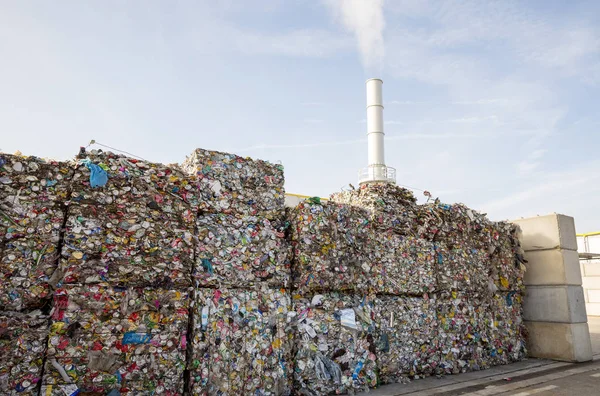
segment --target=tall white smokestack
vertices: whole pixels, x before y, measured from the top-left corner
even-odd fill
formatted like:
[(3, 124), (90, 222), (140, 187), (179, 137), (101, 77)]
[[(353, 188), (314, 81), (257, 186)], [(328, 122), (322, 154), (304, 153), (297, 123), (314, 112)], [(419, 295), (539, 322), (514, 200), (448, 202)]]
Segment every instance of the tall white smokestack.
[(382, 88), (383, 80), (374, 78), (366, 81), (367, 99), (367, 126), (368, 148), (368, 168), (362, 169), (359, 173), (359, 183), (380, 182), (395, 183), (395, 169), (386, 166), (384, 156), (384, 134), (383, 111)]

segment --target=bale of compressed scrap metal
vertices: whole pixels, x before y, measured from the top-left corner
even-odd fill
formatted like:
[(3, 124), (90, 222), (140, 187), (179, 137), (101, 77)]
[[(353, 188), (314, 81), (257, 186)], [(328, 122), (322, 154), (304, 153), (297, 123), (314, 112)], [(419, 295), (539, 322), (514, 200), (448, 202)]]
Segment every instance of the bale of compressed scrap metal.
[(70, 183), (73, 173), (66, 163), (19, 155), (0, 154), (0, 303), (5, 310), (18, 311), (40, 308), (47, 302), (51, 292), (51, 288), (48, 282), (56, 269), (60, 236), (65, 214), (64, 204), (69, 195)]
[(412, 294), (419, 295), (437, 290), (437, 281), (435, 269), (436, 249), (432, 242), (410, 236), (400, 235), (392, 230), (383, 230), (371, 226), (367, 210), (351, 205), (306, 200), (302, 202), (289, 212), (291, 242), (294, 253), (293, 276), (294, 287), (302, 291), (333, 290), (337, 291), (350, 290), (392, 294)]
[(381, 383), (405, 382), (409, 379), (420, 378), (430, 375), (436, 372), (440, 359), (438, 332), (437, 299), (435, 294), (425, 294), (421, 297), (389, 296), (373, 297), (376, 329), (377, 353), (377, 366)]
[[(107, 152), (93, 151), (81, 153), (74, 166), (73, 191), (67, 214), (64, 241), (61, 253), (60, 278), (54, 282), (73, 283), (87, 283), (108, 282), (124, 286), (153, 286), (165, 288), (185, 288), (191, 285), (191, 272), (194, 254), (194, 235), (197, 206), (192, 178), (177, 169)], [(100, 185), (94, 182), (94, 175), (103, 172), (107, 174)]]
[(293, 369), (291, 324), (293, 320), (289, 292), (284, 289), (277, 289), (264, 286), (251, 289), (221, 288), (196, 288), (193, 333), (193, 337), (188, 365), (190, 372), (190, 392), (195, 395), (234, 394), (288, 395), (291, 391), (291, 379)]
[[(195, 215), (198, 206), (194, 183), (195, 179), (182, 171), (177, 167), (171, 167), (161, 164), (146, 161), (108, 152), (93, 150), (88, 152), (83, 152), (73, 161), (74, 171), (72, 186), (71, 204), (88, 205), (136, 205), (130, 208), (129, 212), (137, 213), (141, 211), (150, 215), (156, 216), (157, 220), (166, 216), (173, 218), (182, 223), (194, 227)], [(106, 180), (103, 185), (94, 184), (94, 172), (89, 168), (94, 165), (97, 173), (102, 171), (106, 172)]]
[(372, 281), (371, 277), (376, 269), (372, 264), (369, 257), (370, 249), (367, 241), (371, 229), (366, 211), (356, 207), (328, 202), (319, 202), (307, 200), (302, 202), (291, 211), (290, 226), (291, 243), (294, 254), (294, 262), (292, 270), (293, 285), (295, 289), (306, 291), (333, 290), (339, 291), (348, 290), (367, 290), (371, 287)]
[(366, 210), (369, 214), (369, 219), (373, 226), (381, 229), (392, 230), (397, 233), (403, 235), (413, 235), (415, 232), (414, 227), (417, 214), (415, 210), (416, 200), (412, 192), (406, 189), (392, 184), (384, 183), (370, 183), (368, 184), (363, 184), (360, 188), (332, 194), (330, 198), (332, 202), (360, 207)]
[(99, 284), (86, 285), (66, 285), (55, 292), (54, 307), (51, 313), (52, 324), (48, 342), (48, 349), (43, 385), (48, 392), (58, 392), (64, 388), (89, 392), (106, 392), (115, 389), (124, 394), (155, 393), (162, 394), (179, 394), (183, 389), (183, 372), (185, 368), (189, 309), (189, 293), (176, 290), (151, 289), (143, 288), (123, 288)]
[(490, 296), (488, 293), (464, 293), (460, 292), (442, 293), (438, 302), (439, 341), (441, 358), (437, 373), (450, 374), (483, 369), (500, 364), (505, 364), (521, 360), (526, 357), (526, 346), (525, 342), (526, 334), (522, 319), (522, 298), (520, 293), (513, 291), (509, 292), (497, 292)]
[(264, 161), (245, 158), (232, 154), (201, 149), (197, 149), (180, 165), (182, 169), (197, 178), (196, 190), (198, 202), (201, 212), (208, 213), (240, 214), (267, 218), (271, 220), (283, 218), (285, 196), (283, 166), (274, 164)]
[(438, 342), (440, 354), (440, 360), (437, 370), (437, 374), (452, 374), (483, 369), (490, 366), (485, 353), (487, 344), (486, 332), (488, 317), (489, 296), (481, 296), (476, 294), (453, 291), (454, 292), (444, 292), (439, 295), (437, 312), (438, 318)]
[(373, 267), (370, 273), (371, 290), (377, 293), (396, 295), (421, 295), (425, 293), (437, 291), (438, 285), (436, 261), (436, 246), (432, 242), (410, 236), (399, 235), (392, 231), (381, 231), (373, 230), (368, 237), (369, 261)]
[(489, 220), (485, 215), (469, 208), (462, 204), (445, 204), (436, 200), (422, 205), (418, 205), (416, 209), (417, 213), (417, 233), (419, 237), (438, 242), (443, 242), (449, 244), (463, 244), (467, 243), (476, 248), (486, 248), (492, 241), (493, 229), (494, 223)]
[(486, 251), (471, 247), (467, 244), (455, 244), (449, 245), (443, 242), (435, 243), (436, 249), (436, 254), (435, 263), (438, 289), (444, 291), (482, 292), (488, 290), (492, 268), (491, 267), (491, 262)]
[(42, 376), (43, 361), (49, 328), (48, 317), (43, 315), (38, 311), (34, 311), (27, 314), (5, 312), (0, 314), (0, 394), (5, 395), (20, 395), (37, 394), (37, 389)]
[(376, 327), (373, 317), (373, 304), (367, 297), (356, 294), (330, 292), (321, 294), (313, 293), (292, 295), (293, 306), (296, 316), (296, 329), (294, 334), (295, 354), (294, 388), (297, 393), (306, 395), (337, 394), (365, 391), (378, 384), (375, 335)]
[(495, 230), (493, 234), (492, 241), (488, 249), (489, 256), (492, 264), (492, 278), (497, 288), (503, 291), (522, 291), (524, 287), (523, 281), (524, 273), (526, 269), (524, 265), (526, 261), (524, 257), (524, 251), (520, 245), (521, 232), (520, 227), (515, 224), (503, 222), (499, 222), (495, 224)]
[(112, 205), (108, 206), (72, 205), (68, 208), (62, 252), (61, 269), (64, 283), (85, 283), (108, 282), (128, 286), (171, 286), (184, 288), (190, 286), (191, 282), (190, 276), (194, 257), (194, 237), (192, 229), (168, 216), (157, 218), (143, 209), (136, 213), (132, 211), (131, 206)]
[(290, 246), (285, 237), (285, 225), (281, 222), (253, 216), (217, 214), (198, 216), (197, 225), (198, 242), (196, 249), (196, 264), (194, 268), (194, 278), (197, 286), (204, 287), (212, 286), (235, 287), (252, 287), (256, 285), (268, 285), (272, 287), (282, 287), (286, 288), (290, 286), (290, 261), (291, 257)]
[(522, 293), (515, 291), (495, 293), (489, 305), (489, 309), (488, 314), (490, 318), (488, 322), (487, 335), (489, 344), (486, 353), (491, 365), (506, 364), (522, 360), (527, 356), (526, 342), (527, 332), (522, 317), (523, 313), (522, 300)]

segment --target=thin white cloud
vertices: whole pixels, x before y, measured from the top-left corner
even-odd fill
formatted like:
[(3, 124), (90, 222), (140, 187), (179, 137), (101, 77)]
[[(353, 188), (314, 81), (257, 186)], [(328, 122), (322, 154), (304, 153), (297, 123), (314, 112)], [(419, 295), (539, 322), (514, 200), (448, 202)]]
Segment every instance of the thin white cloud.
[(270, 31), (266, 29), (246, 28), (240, 26), (227, 19), (229, 10), (225, 7), (224, 12), (216, 13), (208, 9), (204, 9), (204, 17), (202, 23), (187, 28), (185, 38), (196, 52), (208, 55), (233, 54), (237, 55), (241, 54), (250, 56), (263, 55), (308, 58), (326, 58), (343, 52), (350, 51), (354, 48), (354, 42), (351, 36), (340, 32), (336, 32), (322, 28), (305, 28), (285, 29)]
[(516, 166), (516, 170), (520, 176), (527, 176), (537, 169), (541, 164), (541, 160), (547, 150), (543, 149), (537, 149), (528, 154), (526, 159), (520, 162)]
[[(505, 104), (509, 102), (509, 100), (505, 98), (492, 98), (490, 99), (464, 100), (460, 100), (450, 101), (449, 103), (453, 105), (484, 105)], [(385, 103), (385, 104), (392, 105), (422, 105), (435, 104), (427, 101), (398, 100), (393, 100)], [(436, 104), (443, 105), (447, 103), (441, 102)]]
[(236, 29), (232, 36), (237, 50), (242, 53), (254, 55), (280, 55), (294, 57), (308, 57), (315, 58), (328, 57), (341, 51), (345, 51), (352, 47), (352, 43), (350, 39), (344, 36), (335, 34), (329, 31), (320, 29), (309, 29), (297, 30), (289, 32), (282, 32), (275, 35), (256, 31), (242, 31)]
[(564, 192), (565, 189), (573, 189), (584, 186), (591, 181), (599, 178), (600, 176), (596, 175), (581, 175), (573, 177), (575, 175), (569, 175), (569, 177), (565, 177), (555, 180), (536, 184), (526, 189), (515, 192), (502, 198), (485, 203), (481, 207), (490, 212), (496, 212), (511, 208), (519, 207), (523, 207), (522, 204), (528, 202), (533, 207), (539, 198), (546, 197), (550, 194)]
[(458, 105), (484, 105), (501, 104), (505, 104), (509, 102), (509, 100), (505, 98), (497, 98), (493, 99), (488, 99), (468, 100), (452, 101), (451, 104)]
[[(421, 125), (419, 126), (428, 125), (453, 124), (474, 124), (482, 122), (491, 121), (495, 123), (499, 123), (498, 117), (494, 115), (490, 116), (474, 117), (465, 117), (449, 119), (434, 119), (402, 121), (398, 120), (385, 120), (384, 123), (386, 125)], [(359, 123), (364, 124), (368, 121), (366, 119), (362, 119), (356, 122)]]
[(470, 133), (450, 132), (445, 133), (409, 133), (397, 135), (387, 135), (386, 133), (385, 139), (386, 141), (403, 140), (427, 140), (450, 139), (467, 139), (482, 138), (481, 134)]
[[(554, 206), (559, 209), (558, 201), (576, 191), (581, 191), (591, 184), (596, 185), (600, 180), (600, 173), (592, 171), (600, 166), (599, 160), (586, 163), (582, 163), (568, 171), (548, 172), (540, 176), (540, 181), (533, 184), (529, 183), (525, 184), (526, 187), (512, 192), (501, 198), (492, 200), (480, 205), (483, 209), (499, 217), (517, 217), (517, 213), (526, 216), (542, 214)], [(581, 192), (576, 195), (581, 196)]]
[(581, 14), (576, 17), (565, 17), (559, 20), (550, 20), (548, 16), (543, 16), (525, 3), (512, 1), (493, 2), (471, 1), (448, 2), (441, 5), (437, 1), (415, 0), (389, 2), (387, 9), (391, 14), (404, 18), (409, 22), (418, 18), (429, 20), (431, 28), (423, 29), (400, 28), (396, 32), (403, 37), (405, 42), (417, 45), (426, 52), (434, 48), (437, 54), (466, 46), (486, 45), (502, 47), (509, 57), (516, 55), (521, 65), (547, 68), (554, 72), (558, 71), (567, 76), (575, 76), (585, 82), (595, 82), (600, 75), (598, 58), (600, 54), (600, 28), (591, 15)]
[(393, 100), (388, 102), (387, 102), (384, 104), (397, 105), (420, 105), (427, 104), (427, 102), (420, 101), (402, 100), (404, 101)]
[(235, 149), (230, 150), (231, 152), (236, 153), (259, 150), (293, 149), (308, 148), (325, 147), (329, 147), (366, 143), (366, 139), (358, 139), (356, 140), (337, 141), (325, 142), (306, 143), (294, 144), (260, 144), (247, 147), (243, 148)]
[[(308, 143), (290, 144), (259, 144), (242, 148), (232, 149), (230, 151), (235, 153), (259, 150), (292, 149), (324, 147), (331, 147), (358, 144), (366, 144), (368, 139), (343, 140), (337, 141)], [(406, 133), (408, 134), (392, 135), (385, 135), (385, 141), (412, 140), (431, 140), (454, 139), (466, 139), (481, 138), (481, 134), (459, 133), (433, 133), (428, 134), (420, 133)]]
[(454, 123), (476, 123), (486, 121), (497, 121), (498, 117), (494, 115), (490, 116), (480, 117), (465, 117), (453, 119), (448, 120), (447, 122)]

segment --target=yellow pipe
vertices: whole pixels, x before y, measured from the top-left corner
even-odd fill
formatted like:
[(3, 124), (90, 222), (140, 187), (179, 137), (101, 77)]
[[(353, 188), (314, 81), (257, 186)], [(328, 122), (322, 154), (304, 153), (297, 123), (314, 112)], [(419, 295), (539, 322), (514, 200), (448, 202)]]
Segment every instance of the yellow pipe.
[(595, 236), (600, 235), (600, 230), (599, 232), (595, 232), (587, 233), (577, 234), (577, 237), (584, 237)]
[[(292, 196), (304, 199), (310, 198), (313, 196), (301, 195), (302, 194), (285, 193), (286, 196)], [(328, 198), (319, 198), (322, 200), (328, 200)]]

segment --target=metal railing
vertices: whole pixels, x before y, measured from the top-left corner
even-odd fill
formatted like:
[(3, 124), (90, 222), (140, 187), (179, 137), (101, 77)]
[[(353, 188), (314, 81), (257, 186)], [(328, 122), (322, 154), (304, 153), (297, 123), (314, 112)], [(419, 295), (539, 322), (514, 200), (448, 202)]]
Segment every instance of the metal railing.
[(371, 182), (379, 182), (396, 183), (396, 169), (392, 167), (388, 167), (384, 165), (374, 165), (366, 168), (361, 169), (358, 174), (359, 184)]

